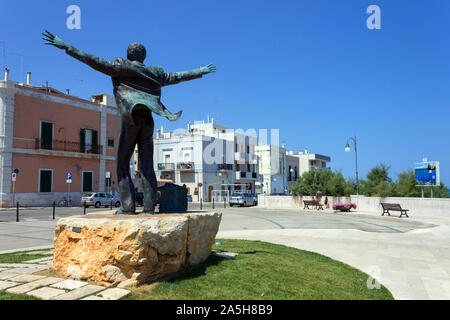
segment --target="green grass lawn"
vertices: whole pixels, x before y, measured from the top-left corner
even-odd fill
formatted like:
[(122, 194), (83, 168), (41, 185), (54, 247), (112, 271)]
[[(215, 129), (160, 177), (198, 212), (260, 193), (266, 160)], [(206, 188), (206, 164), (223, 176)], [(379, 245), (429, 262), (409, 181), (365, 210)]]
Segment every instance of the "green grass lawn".
[[(369, 290), (366, 286), (368, 275), (352, 267), (324, 256), (314, 253), (284, 246), (257, 241), (233, 240), (217, 240), (223, 243), (219, 245), (214, 245), (213, 250), (240, 253), (235, 259), (227, 259), (211, 255), (204, 264), (178, 273), (164, 280), (132, 289), (132, 293), (127, 299), (135, 300), (140, 299), (193, 299), (204, 300), (211, 299), (224, 300), (241, 299), (254, 300), (275, 300), (280, 299), (297, 300), (338, 299), (342, 300), (359, 299), (393, 299), (391, 293), (385, 288)], [(18, 263), (48, 256), (47, 254), (27, 254), (23, 252), (0, 254), (0, 263)], [(37, 299), (26, 295), (11, 294), (0, 290), (0, 300), (12, 300)]]
[[(51, 254), (25, 254), (28, 252), (34, 252), (32, 251), (21, 251), (23, 252), (0, 254), (0, 263), (21, 263), (28, 260), (32, 260), (41, 258), (51, 256)], [(24, 294), (15, 294), (9, 293), (5, 291), (0, 290), (0, 300), (40, 300), (40, 299)], [(45, 251), (43, 250), (34, 250), (37, 251)]]
[(225, 300), (238, 299), (258, 300), (265, 299), (286, 299), (291, 300), (310, 299), (314, 300), (319, 299), (393, 299), (391, 293), (385, 288), (369, 290), (366, 285), (368, 275), (348, 265), (318, 254), (284, 246), (257, 241), (231, 240), (220, 240), (222, 245), (214, 245), (213, 250), (240, 253), (235, 259), (226, 259), (215, 256), (210, 256), (205, 263), (200, 266), (181, 272), (163, 281), (158, 282), (135, 289), (128, 299), (197, 299), (201, 300), (212, 299)]

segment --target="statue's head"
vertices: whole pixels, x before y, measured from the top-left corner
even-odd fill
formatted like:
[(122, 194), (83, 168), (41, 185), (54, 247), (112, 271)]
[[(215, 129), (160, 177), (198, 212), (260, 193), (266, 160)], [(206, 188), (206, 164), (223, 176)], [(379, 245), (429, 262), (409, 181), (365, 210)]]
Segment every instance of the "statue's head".
[(137, 43), (132, 43), (128, 46), (127, 53), (127, 59), (131, 61), (140, 61), (142, 64), (146, 57), (146, 51), (145, 47), (141, 44)]

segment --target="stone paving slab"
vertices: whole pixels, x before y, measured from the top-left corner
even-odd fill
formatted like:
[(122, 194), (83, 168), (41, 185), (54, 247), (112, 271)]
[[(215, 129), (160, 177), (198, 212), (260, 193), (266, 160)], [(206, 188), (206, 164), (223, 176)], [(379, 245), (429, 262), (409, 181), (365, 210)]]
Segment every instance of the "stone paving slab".
[(39, 264), (35, 264), (17, 263), (0, 263), (0, 267), (5, 268), (29, 268), (33, 267), (40, 266)]
[(6, 290), (7, 292), (14, 293), (26, 293), (35, 289), (41, 287), (53, 284), (58, 282), (62, 282), (60, 278), (50, 277), (46, 277), (46, 278), (39, 280), (31, 282)]
[(8, 272), (22, 274), (33, 274), (33, 273), (45, 270), (49, 269), (48, 268), (47, 266), (39, 265), (38, 267), (22, 268), (13, 268), (8, 271)]
[(88, 284), (87, 282), (70, 279), (66, 279), (68, 280), (64, 280), (58, 283), (52, 284), (51, 287), (55, 288), (71, 290), (79, 288), (84, 286)]
[(40, 251), (26, 252), (25, 254), (31, 255), (40, 254), (52, 254), (53, 252), (53, 250), (48, 250), (46, 251)]
[(47, 287), (42, 287), (42, 288), (31, 291), (26, 293), (28, 295), (36, 297), (43, 299), (50, 299), (57, 296), (65, 293), (65, 291), (64, 290)]
[(90, 295), (94, 294), (101, 291), (105, 289), (106, 288), (102, 286), (92, 285), (88, 284), (88, 285), (78, 288), (74, 290), (61, 295), (55, 297), (51, 299), (56, 300), (76, 300), (84, 297)]
[(93, 295), (89, 296), (88, 296), (82, 299), (79, 300), (110, 300), (108, 299)]
[(51, 256), (49, 257), (47, 257), (36, 259), (24, 261), (23, 263), (28, 264), (34, 264), (34, 263), (38, 264), (42, 262), (45, 262), (50, 261), (54, 258)]
[(0, 280), (6, 280), (17, 276), (17, 274), (15, 273), (10, 272), (12, 271), (6, 270), (8, 271), (4, 271), (0, 272)]
[(127, 297), (131, 292), (128, 290), (117, 288), (110, 288), (99, 293), (98, 296), (105, 298), (109, 300), (118, 300)]
[(0, 281), (0, 290), (3, 290), (20, 284), (21, 283), (9, 281)]
[(12, 278), (8, 279), (8, 281), (23, 282), (30, 282), (43, 279), (46, 276), (35, 275), (27, 274), (23, 274)]

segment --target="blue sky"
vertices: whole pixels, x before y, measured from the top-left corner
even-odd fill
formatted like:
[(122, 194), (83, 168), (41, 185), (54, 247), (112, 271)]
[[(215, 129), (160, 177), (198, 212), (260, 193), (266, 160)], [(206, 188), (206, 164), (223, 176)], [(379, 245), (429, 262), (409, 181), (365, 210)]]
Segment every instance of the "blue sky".
[[(111, 80), (52, 47), (44, 46), (39, 33), (47, 29), (69, 43), (90, 53), (109, 59), (126, 56), (126, 48), (130, 42), (142, 42), (147, 48), (146, 64), (163, 66), (166, 71), (182, 71), (213, 63), (217, 65), (217, 72), (201, 79), (163, 88), (162, 101), (172, 111), (184, 110), (183, 117), (174, 124), (155, 116), (156, 127), (163, 124), (169, 129), (184, 127), (188, 121), (207, 119), (208, 115), (230, 128), (280, 129), (280, 140), (290, 149), (303, 149), (331, 156), (333, 169), (341, 169), (345, 177), (354, 176), (354, 154), (343, 152), (348, 136), (357, 136), (360, 177), (364, 177), (369, 169), (381, 162), (391, 165), (391, 177), (413, 166), (423, 158), (440, 161), (442, 181), (450, 185), (450, 92), (448, 75), (450, 70), (450, 0), (393, 1), (366, 0), (220, 1), (129, 1), (120, 3), (109, 1), (1, 1), (0, 38), (6, 46), (6, 64), (11, 70), (12, 80), (25, 81), (25, 72), (32, 71), (32, 84), (41, 85), (48, 81), (50, 85), (62, 91), (69, 87), (72, 94), (85, 98), (93, 94), (104, 92), (112, 93)], [(66, 8), (73, 3), (81, 8), (81, 30), (69, 30), (66, 26)], [(381, 9), (381, 30), (368, 30), (366, 7), (376, 3)]]

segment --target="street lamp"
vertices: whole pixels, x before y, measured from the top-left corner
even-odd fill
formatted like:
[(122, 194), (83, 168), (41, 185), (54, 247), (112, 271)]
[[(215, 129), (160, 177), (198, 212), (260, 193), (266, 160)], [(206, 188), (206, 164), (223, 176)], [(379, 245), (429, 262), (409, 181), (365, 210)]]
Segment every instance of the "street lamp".
[(352, 140), (354, 143), (355, 156), (356, 168), (356, 194), (359, 195), (359, 188), (358, 175), (358, 171), (357, 152), (357, 147), (356, 136), (355, 136), (347, 139), (347, 143), (345, 148), (345, 152), (350, 152), (351, 150), (350, 146), (349, 145), (349, 140)]

